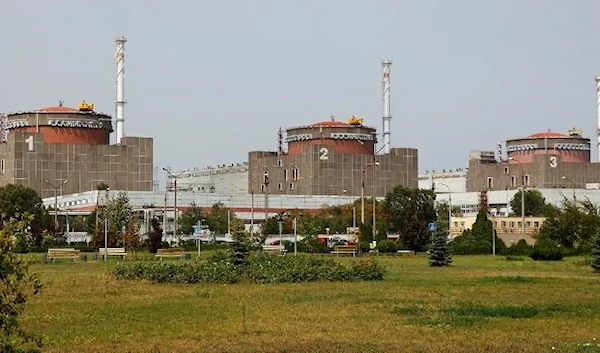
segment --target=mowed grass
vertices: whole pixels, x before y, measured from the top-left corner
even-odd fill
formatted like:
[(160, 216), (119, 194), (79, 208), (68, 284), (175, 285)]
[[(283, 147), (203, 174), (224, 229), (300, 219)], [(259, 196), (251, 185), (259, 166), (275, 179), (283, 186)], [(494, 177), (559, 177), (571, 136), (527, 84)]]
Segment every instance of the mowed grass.
[(44, 352), (553, 352), (600, 352), (600, 276), (578, 258), (569, 258), (559, 262), (509, 261), (499, 256), (455, 256), (451, 268), (430, 268), (424, 255), (408, 257), (376, 257), (387, 269), (387, 279), (379, 282), (282, 284), (270, 285), (167, 285), (136, 281), (117, 281), (106, 273), (117, 261), (78, 263), (32, 264), (31, 271), (39, 274), (44, 284), (41, 295), (31, 298), (22, 321), (23, 328), (42, 337), (44, 341)]

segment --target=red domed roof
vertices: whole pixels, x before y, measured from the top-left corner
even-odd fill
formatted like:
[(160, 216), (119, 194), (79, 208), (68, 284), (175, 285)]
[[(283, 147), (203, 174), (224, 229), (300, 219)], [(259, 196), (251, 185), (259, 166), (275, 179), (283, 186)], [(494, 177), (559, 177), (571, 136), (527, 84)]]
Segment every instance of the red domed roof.
[(548, 131), (546, 132), (541, 132), (532, 134), (529, 136), (527, 137), (532, 138), (562, 138), (569, 137), (569, 136), (565, 134)]
[(56, 106), (52, 107), (47, 107), (36, 110), (36, 111), (43, 112), (77, 112), (78, 110), (74, 108), (70, 107), (60, 106)]
[(321, 122), (315, 123), (310, 126), (315, 127), (321, 127), (319, 126), (326, 127), (343, 127), (350, 126), (350, 125), (344, 122), (338, 121), (325, 121)]

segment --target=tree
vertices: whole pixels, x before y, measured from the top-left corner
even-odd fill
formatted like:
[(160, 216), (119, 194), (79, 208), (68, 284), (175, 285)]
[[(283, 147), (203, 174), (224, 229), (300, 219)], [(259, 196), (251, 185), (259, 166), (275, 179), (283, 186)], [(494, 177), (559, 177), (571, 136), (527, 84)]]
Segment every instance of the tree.
[(182, 212), (178, 220), (178, 226), (180, 231), (184, 234), (193, 234), (193, 227), (197, 225), (202, 219), (206, 219), (206, 215), (204, 213), (201, 208), (194, 203), (192, 203), (189, 208)]
[(438, 267), (445, 266), (449, 266), (452, 260), (449, 244), (448, 246), (448, 233), (439, 229), (434, 231), (432, 237), (432, 241), (433, 243), (428, 256), (429, 260), (430, 266)]
[(51, 228), (54, 231), (54, 223), (47, 211), (43, 206), (42, 200), (35, 190), (21, 185), (16, 185), (10, 184), (0, 188), (0, 226), (5, 222), (13, 218), (18, 221), (23, 220), (23, 216), (28, 213), (34, 216), (33, 220), (29, 223), (32, 245), (37, 246), (42, 245), (44, 231)]
[(596, 271), (600, 272), (600, 232), (597, 232), (594, 237), (592, 247), (592, 260), (591, 267)]
[(384, 209), (388, 219), (390, 229), (399, 232), (401, 241), (410, 249), (415, 250), (422, 250), (425, 245), (429, 242), (430, 236), (428, 225), (436, 219), (436, 212), (434, 207), (435, 193), (431, 190), (426, 190), (415, 188), (410, 188), (403, 186), (399, 186), (386, 196), (384, 203)]
[[(212, 233), (217, 234), (226, 234), (228, 230), (228, 208), (225, 207), (224, 204), (219, 202), (213, 205), (211, 210), (206, 218), (206, 222), (210, 229)], [(235, 214), (231, 212), (229, 214), (230, 220), (235, 218)]]
[(248, 259), (250, 246), (248, 234), (242, 231), (238, 231), (233, 234), (233, 263), (236, 267), (240, 267), (246, 264)]
[(130, 249), (133, 253), (135, 259), (135, 251), (140, 248), (141, 244), (139, 232), (140, 230), (140, 225), (134, 222), (130, 222), (127, 227), (124, 233), (122, 234), (124, 246), (128, 249)]
[(151, 227), (152, 229), (149, 235), (148, 241), (149, 245), (149, 249), (151, 253), (156, 253), (162, 246), (163, 229), (161, 227), (158, 218), (155, 217), (151, 219)]
[[(101, 206), (97, 209), (98, 221), (94, 226), (92, 241), (95, 246), (104, 246), (104, 228), (107, 223), (108, 227), (108, 242), (107, 247), (112, 247), (124, 244), (123, 243), (122, 237), (123, 231), (128, 228), (130, 223), (133, 221), (131, 216), (132, 212), (132, 208), (129, 203), (129, 198), (125, 192), (120, 192), (117, 197), (107, 201), (107, 204)], [(89, 217), (94, 221), (97, 217)]]
[(14, 218), (3, 221), (3, 228), (0, 232), (0, 335), (0, 348), (2, 352), (11, 352), (38, 351), (34, 348), (41, 348), (41, 340), (36, 339), (20, 329), (18, 319), (24, 310), (29, 294), (37, 294), (42, 286), (37, 276), (28, 274), (28, 265), (17, 258), (14, 249), (15, 243), (14, 234), (22, 233), (26, 231), (32, 219), (32, 216), (25, 216), (24, 219), (18, 220)]
[(109, 185), (103, 182), (101, 183), (96, 186), (96, 190), (105, 191), (105, 190), (109, 190)]
[[(544, 215), (545, 207), (546, 204), (545, 199), (539, 190), (534, 189), (530, 189), (524, 191), (525, 197), (525, 216), (532, 216), (539, 217)], [(512, 210), (512, 216), (521, 216), (521, 192), (517, 192), (513, 198), (510, 202), (510, 206)]]
[(600, 231), (600, 211), (597, 205), (589, 200), (579, 201), (575, 202), (565, 197), (561, 203), (561, 207), (547, 217), (539, 231), (538, 238), (549, 238), (566, 248), (576, 248), (585, 251), (589, 251), (593, 237)]

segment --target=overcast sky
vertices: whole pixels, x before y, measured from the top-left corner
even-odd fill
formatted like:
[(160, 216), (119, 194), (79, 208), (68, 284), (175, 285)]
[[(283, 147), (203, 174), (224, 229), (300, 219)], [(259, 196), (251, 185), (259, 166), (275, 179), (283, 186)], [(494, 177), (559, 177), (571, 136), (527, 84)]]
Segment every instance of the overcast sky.
[(596, 116), (595, 76), (600, 74), (600, 0), (565, 0), (341, 1), (314, 0), (194, 1), (1, 1), (0, 112), (36, 109), (63, 101), (73, 107), (82, 99), (96, 103), (96, 110), (114, 115), (115, 82), (114, 37), (126, 35), (125, 135), (154, 137), (155, 166), (180, 169), (246, 161), (249, 150), (276, 150), (278, 129), (328, 120), (331, 114), (345, 121), (351, 114), (364, 117), (367, 125), (382, 129), (381, 58), (392, 58), (392, 105), (391, 140), (393, 146), (419, 148), (419, 171), (465, 168), (470, 150), (495, 150), (498, 142), (550, 129), (562, 133), (575, 126), (595, 142)]

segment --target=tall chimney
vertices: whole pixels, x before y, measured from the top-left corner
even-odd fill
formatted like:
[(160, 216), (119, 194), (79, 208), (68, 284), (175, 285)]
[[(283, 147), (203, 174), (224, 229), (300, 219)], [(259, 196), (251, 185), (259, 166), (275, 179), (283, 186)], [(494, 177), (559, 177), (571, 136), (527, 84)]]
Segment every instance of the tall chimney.
[(597, 161), (600, 162), (600, 77), (596, 77), (595, 79), (596, 83), (597, 103), (597, 147), (598, 154)]
[(390, 90), (391, 86), (390, 81), (390, 67), (392, 63), (391, 59), (382, 59), (383, 81), (383, 129), (382, 133), (383, 137), (383, 149), (386, 154), (390, 152), (390, 124), (391, 120), (390, 105)]
[(117, 76), (116, 79), (116, 102), (115, 100), (116, 108), (116, 143), (120, 144), (124, 134), (124, 106), (126, 102), (124, 98), (124, 78), (125, 58), (124, 47), (127, 40), (124, 36), (115, 38), (116, 48)]

